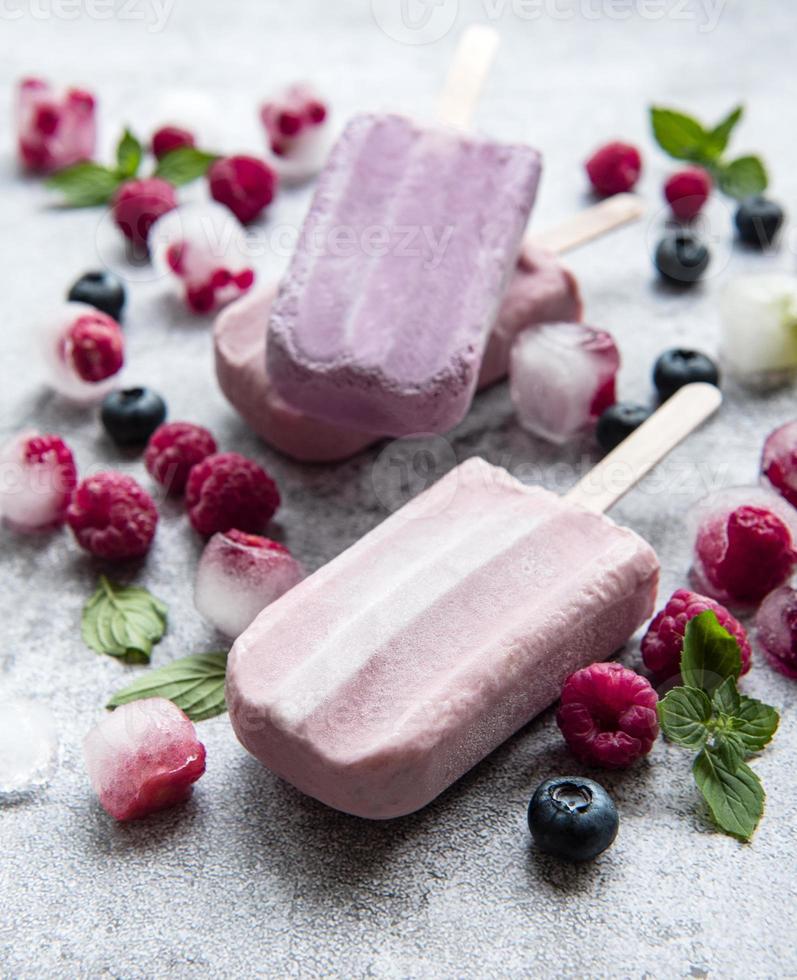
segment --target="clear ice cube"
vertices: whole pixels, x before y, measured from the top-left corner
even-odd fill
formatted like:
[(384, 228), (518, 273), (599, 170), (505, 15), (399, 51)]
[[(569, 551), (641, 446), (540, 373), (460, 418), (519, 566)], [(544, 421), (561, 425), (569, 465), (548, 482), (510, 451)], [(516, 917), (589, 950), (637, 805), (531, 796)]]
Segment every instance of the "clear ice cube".
[(56, 722), (50, 710), (40, 703), (23, 699), (0, 700), (0, 798), (12, 799), (19, 795), (27, 794), (46, 785), (53, 776), (58, 762), (59, 746)]

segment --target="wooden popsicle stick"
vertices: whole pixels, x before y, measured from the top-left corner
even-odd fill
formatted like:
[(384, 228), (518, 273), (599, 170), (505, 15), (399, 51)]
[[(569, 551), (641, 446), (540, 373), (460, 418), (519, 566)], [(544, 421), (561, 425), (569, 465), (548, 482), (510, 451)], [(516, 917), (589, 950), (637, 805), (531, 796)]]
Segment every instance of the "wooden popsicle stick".
[(542, 248), (557, 254), (562, 254), (629, 222), (637, 220), (644, 214), (645, 206), (641, 197), (630, 193), (618, 194), (565, 219), (549, 229), (529, 234), (525, 239), (523, 247)]
[(483, 25), (470, 25), (461, 37), (438, 104), (438, 119), (445, 125), (465, 129), (469, 127), (472, 115), (484, 84), (495, 57), (500, 39), (498, 32), (494, 29)]
[(719, 408), (723, 398), (718, 387), (705, 383), (693, 383), (682, 388), (668, 400), (644, 423), (601, 461), (567, 493), (566, 499), (596, 513), (603, 513), (611, 507), (676, 446)]

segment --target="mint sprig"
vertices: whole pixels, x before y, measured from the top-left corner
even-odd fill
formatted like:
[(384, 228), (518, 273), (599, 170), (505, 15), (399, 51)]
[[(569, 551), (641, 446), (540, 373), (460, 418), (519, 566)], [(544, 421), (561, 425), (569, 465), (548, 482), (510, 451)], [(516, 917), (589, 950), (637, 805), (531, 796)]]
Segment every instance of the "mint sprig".
[(97, 590), (87, 602), (82, 612), (82, 636), (87, 645), (98, 653), (115, 657), (129, 664), (144, 664), (149, 663), (153, 646), (160, 641), (165, 632), (167, 620), (167, 606), (144, 588), (133, 586), (121, 586), (110, 581), (106, 576), (101, 575)]
[(724, 157), (731, 135), (744, 114), (744, 106), (738, 105), (713, 127), (707, 127), (696, 118), (686, 113), (669, 108), (654, 106), (650, 107), (650, 117), (654, 137), (663, 150), (673, 158), (690, 162), (704, 167), (711, 175), (721, 190), (729, 196), (738, 199), (763, 192), (768, 185), (768, 175), (764, 164), (758, 156), (748, 155), (729, 160)]
[(157, 669), (148, 672), (112, 697), (106, 706), (111, 709), (136, 700), (153, 697), (162, 697), (172, 701), (193, 721), (201, 721), (223, 713), (226, 709), (224, 690), (227, 656), (224, 651), (186, 656)]
[(736, 685), (741, 669), (741, 657), (737, 641), (720, 625), (715, 613), (708, 610), (687, 623), (681, 661), (682, 685), (671, 690), (658, 704), (659, 719), (663, 733), (674, 743), (699, 751), (693, 765), (694, 778), (718, 827), (726, 833), (746, 841), (751, 838), (763, 813), (765, 796), (760, 780), (745, 761), (770, 743), (779, 723), (779, 715), (774, 708), (738, 692)]
[(163, 156), (156, 166), (154, 176), (164, 179), (178, 187), (188, 183), (205, 175), (211, 165), (217, 158), (216, 154), (200, 150), (194, 147), (184, 146), (171, 151)]

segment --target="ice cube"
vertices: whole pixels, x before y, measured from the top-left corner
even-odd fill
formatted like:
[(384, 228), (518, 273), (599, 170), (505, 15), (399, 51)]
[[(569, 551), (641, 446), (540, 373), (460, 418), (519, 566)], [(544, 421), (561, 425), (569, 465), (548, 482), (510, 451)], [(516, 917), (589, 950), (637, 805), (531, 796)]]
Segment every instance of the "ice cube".
[(71, 88), (60, 92), (40, 78), (26, 78), (19, 84), (17, 92), (17, 139), (20, 162), (28, 170), (44, 173), (50, 173), (70, 166), (81, 161), (90, 160), (94, 153), (96, 138), (95, 101), (91, 93), (81, 89)]
[(721, 322), (720, 355), (729, 372), (741, 382), (755, 388), (774, 387), (791, 379), (797, 372), (797, 277), (784, 274), (770, 273), (739, 277), (729, 283), (721, 295), (719, 306)]
[(261, 105), (260, 115), (265, 131), (270, 163), (285, 183), (305, 181), (314, 176), (323, 168), (330, 146), (330, 115), (329, 108), (312, 87), (304, 83), (291, 85)]
[(216, 203), (183, 205), (167, 213), (154, 224), (149, 234), (149, 246), (157, 271), (179, 284), (188, 307), (195, 313), (208, 313), (237, 298), (253, 286), (255, 275), (247, 254), (247, 242), (244, 230), (228, 208)]
[(105, 715), (84, 739), (84, 755), (89, 778), (103, 808), (117, 820), (137, 819), (184, 801), (191, 795), (193, 784), (205, 771), (205, 748), (197, 739), (195, 727), (185, 714), (171, 701), (157, 697), (128, 703)]
[(762, 479), (769, 482), (792, 506), (797, 507), (797, 420), (792, 420), (775, 429), (766, 439), (762, 456), (761, 469)]
[[(90, 402), (99, 400), (120, 384), (118, 372), (123, 362), (123, 344), (120, 327), (111, 318), (87, 304), (68, 301), (52, 312), (39, 328), (40, 344), (48, 376), (48, 383), (55, 391), (76, 402)], [(113, 360), (109, 368), (102, 368), (101, 373), (117, 365), (116, 370), (98, 380), (85, 380), (78, 372), (70, 339), (71, 334), (78, 323), (88, 321), (114, 324), (118, 330), (116, 342), (122, 353), (118, 350), (109, 352)], [(98, 358), (104, 353), (98, 350)]]
[(77, 471), (72, 453), (60, 437), (48, 435), (41, 436), (34, 430), (27, 430), (14, 437), (0, 448), (0, 517), (18, 530), (29, 531), (50, 527), (62, 522), (77, 482)]
[(11, 699), (0, 702), (0, 798), (12, 799), (42, 787), (50, 781), (58, 763), (58, 739), (56, 722), (50, 710), (40, 703), (22, 699)]
[(619, 352), (612, 337), (608, 332), (580, 323), (547, 323), (524, 330), (513, 345), (510, 360), (510, 392), (520, 424), (530, 432), (552, 443), (563, 444), (593, 425), (604, 410), (616, 401), (615, 384), (620, 362)]
[(784, 585), (772, 592), (763, 602), (756, 616), (756, 628), (759, 641), (771, 664), (779, 671), (789, 677), (797, 678), (797, 590)]
[(234, 530), (213, 535), (207, 544), (199, 563), (195, 586), (194, 600), (196, 608), (205, 620), (225, 635), (234, 638), (241, 634), (264, 608), (277, 599), (304, 578), (305, 573), (302, 567), (284, 546), (267, 538)]

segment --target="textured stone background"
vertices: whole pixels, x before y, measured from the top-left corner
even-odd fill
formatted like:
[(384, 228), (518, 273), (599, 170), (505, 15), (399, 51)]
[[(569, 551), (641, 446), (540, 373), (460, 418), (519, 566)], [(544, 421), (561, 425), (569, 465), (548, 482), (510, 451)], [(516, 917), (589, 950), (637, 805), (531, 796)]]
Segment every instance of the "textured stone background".
[[(277, 781), (244, 754), (223, 716), (200, 726), (209, 768), (189, 805), (133, 826), (115, 826), (92, 799), (81, 764), (80, 741), (106, 701), (134, 672), (83, 647), (78, 616), (99, 569), (63, 534), (25, 539), (0, 530), (1, 688), (49, 703), (63, 728), (61, 765), (50, 787), (35, 799), (0, 811), (0, 972), (7, 976), (371, 975), (376, 976), (778, 976), (797, 973), (794, 937), (796, 687), (758, 660), (744, 688), (783, 709), (782, 732), (756, 765), (768, 791), (768, 814), (751, 846), (711, 832), (690, 781), (688, 753), (660, 742), (646, 762), (625, 774), (597, 774), (619, 801), (623, 829), (615, 846), (590, 867), (565, 867), (533, 854), (525, 826), (525, 802), (540, 779), (574, 768), (548, 711), (424, 811), (392, 823), (373, 824), (332, 812)], [(648, 255), (662, 224), (659, 184), (669, 165), (649, 140), (644, 109), (653, 100), (692, 108), (714, 120), (742, 98), (749, 110), (733, 147), (763, 151), (771, 165), (775, 194), (797, 213), (793, 125), (794, 4), (730, 0), (724, 5), (562, 0), (525, 6), (461, 1), (457, 27), (495, 11), (504, 46), (478, 113), (478, 126), (498, 136), (532, 141), (545, 152), (547, 168), (534, 223), (541, 227), (585, 204), (581, 162), (594, 145), (617, 134), (638, 141), (645, 149), (649, 219), (570, 257), (583, 285), (589, 320), (614, 330), (623, 349), (622, 396), (648, 398), (650, 365), (657, 352), (677, 341), (717, 349), (716, 293), (726, 279), (745, 270), (794, 267), (795, 226), (778, 254), (763, 259), (731, 247), (728, 209), (716, 199), (709, 214), (715, 264), (703, 287), (677, 296), (655, 285)], [(0, 83), (4, 104), (18, 75), (34, 71), (95, 87), (102, 99), (103, 145), (110, 147), (124, 121), (145, 133), (165, 116), (175, 90), (212, 108), (204, 142), (229, 150), (260, 147), (253, 112), (258, 99), (281, 82), (308, 75), (334, 100), (338, 122), (357, 109), (392, 107), (429, 114), (455, 44), (456, 30), (423, 47), (398, 43), (376, 27), (368, 1), (175, 0), (162, 31), (150, 0), (121, 4), (109, 20), (103, 5), (70, 20), (75, 6), (9, 1), (0, 12)], [(158, 281), (133, 282), (126, 322), (130, 381), (152, 384), (168, 398), (172, 416), (210, 425), (224, 447), (252, 454), (272, 470), (285, 494), (277, 531), (311, 568), (326, 562), (375, 524), (407, 491), (371, 478), (377, 450), (335, 467), (298, 467), (256, 443), (225, 404), (213, 379), (209, 324), (187, 317)], [(8, 115), (0, 128), (2, 331), (1, 436), (28, 424), (63, 433), (76, 449), (82, 471), (116, 466), (146, 480), (142, 465), (105, 441), (93, 413), (67, 406), (46, 391), (33, 350), (33, 328), (81, 271), (114, 257), (100, 213), (53, 210), (39, 184), (15, 173)], [(663, 595), (684, 582), (689, 560), (688, 508), (706, 489), (754, 480), (761, 443), (768, 430), (794, 413), (794, 391), (757, 399), (728, 384), (723, 415), (682, 447), (615, 512), (658, 548), (664, 567)], [(518, 430), (503, 385), (484, 394), (449, 441), (457, 460), (479, 453), (530, 480), (565, 488), (589, 462), (589, 445), (556, 452)], [(134, 577), (170, 603), (170, 633), (155, 651), (154, 664), (220, 645), (192, 609), (191, 582), (200, 546), (179, 507), (168, 505), (152, 555)], [(307, 203), (307, 191), (284, 194), (257, 234), (298, 222)], [(267, 244), (257, 262), (263, 276), (277, 275), (285, 259)], [(448, 442), (434, 444), (441, 472), (453, 462)], [(622, 658), (636, 666), (639, 646), (633, 642)]]

